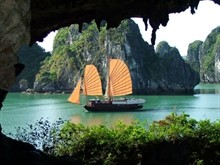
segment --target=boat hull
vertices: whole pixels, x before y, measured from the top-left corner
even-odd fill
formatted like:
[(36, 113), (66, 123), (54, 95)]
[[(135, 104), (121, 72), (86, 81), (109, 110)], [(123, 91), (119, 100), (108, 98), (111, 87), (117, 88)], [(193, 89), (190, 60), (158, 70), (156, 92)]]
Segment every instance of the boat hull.
[(143, 108), (143, 105), (139, 104), (120, 104), (104, 103), (97, 103), (90, 105), (91, 104), (84, 105), (84, 108), (89, 111), (94, 112), (121, 112), (125, 111), (123, 112), (134, 111), (141, 111), (139, 110)]

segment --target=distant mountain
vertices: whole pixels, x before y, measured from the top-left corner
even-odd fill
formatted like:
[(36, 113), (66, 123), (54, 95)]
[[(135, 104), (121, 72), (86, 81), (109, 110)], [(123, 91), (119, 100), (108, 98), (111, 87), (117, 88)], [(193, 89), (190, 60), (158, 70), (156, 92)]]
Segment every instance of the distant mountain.
[(66, 91), (71, 92), (79, 77), (83, 72), (84, 65), (91, 63), (97, 66), (101, 74), (103, 86), (106, 84), (105, 77), (106, 73), (104, 69), (106, 65), (106, 56), (109, 55), (113, 57), (122, 59), (127, 63), (131, 73), (135, 94), (142, 94), (167, 93), (176, 93), (191, 92), (195, 86), (201, 81), (203, 83), (220, 83), (220, 27), (213, 29), (204, 42), (197, 40), (189, 44), (187, 55), (186, 57), (181, 57), (178, 50), (174, 47), (170, 47), (166, 41), (159, 42), (155, 51), (153, 47), (143, 40), (138, 27), (132, 20), (124, 20), (119, 27), (107, 30), (107, 24), (103, 21), (100, 31), (94, 22), (84, 25), (80, 34), (78, 25), (74, 25), (60, 29), (57, 34), (54, 40), (53, 50), (52, 54), (46, 51), (36, 43), (32, 47), (24, 46), (18, 51), (19, 61), (25, 65), (25, 68), (19, 76), (10, 91), (25, 91), (28, 89), (32, 89), (38, 92), (47, 92)]
[(52, 55), (44, 60), (34, 82), (34, 90), (39, 92), (60, 91), (72, 91), (78, 79), (83, 72), (84, 65), (92, 63), (98, 67), (103, 83), (103, 87), (106, 82), (105, 77), (106, 73), (105, 69), (106, 65), (106, 58), (108, 55), (114, 58), (118, 58), (122, 59), (127, 63), (131, 73), (134, 89), (134, 93), (139, 94), (159, 93), (192, 92), (194, 86), (199, 83), (199, 76), (189, 65), (184, 62), (177, 49), (170, 47), (165, 41), (158, 44), (156, 52), (153, 47), (143, 40), (138, 27), (132, 20), (126, 20), (121, 22), (120, 27), (107, 30), (107, 24), (103, 21), (100, 30), (99, 30), (94, 22), (84, 25), (81, 33), (80, 34), (78, 25), (74, 25), (60, 29), (55, 37), (54, 42)]
[(199, 71), (200, 75), (200, 79), (202, 83), (220, 83), (220, 27), (215, 27), (217, 28), (213, 29), (211, 33), (209, 34), (204, 42), (200, 41), (195, 41), (189, 45), (188, 49), (187, 58), (188, 63), (197, 71)]
[(155, 65), (158, 69), (153, 70), (154, 80), (158, 83), (160, 88), (168, 90), (179, 91), (191, 91), (194, 87), (196, 85), (199, 83), (199, 74), (191, 68), (189, 64), (188, 65), (180, 54), (177, 48), (173, 47), (170, 47), (166, 41), (162, 41), (157, 45), (156, 52), (159, 57)]
[(45, 60), (45, 58), (50, 56), (52, 55), (48, 52), (45, 52), (45, 50), (37, 44), (34, 44), (34, 45), (30, 47), (26, 45), (25, 45), (19, 49), (18, 54), (19, 59), (20, 63), (24, 64), (25, 66), (24, 70), (21, 73), (16, 79), (16, 81), (10, 90), (12, 91), (16, 91), (18, 92), (27, 90), (29, 88), (33, 88), (33, 86), (35, 79), (35, 75), (39, 72), (41, 64), (41, 62)]

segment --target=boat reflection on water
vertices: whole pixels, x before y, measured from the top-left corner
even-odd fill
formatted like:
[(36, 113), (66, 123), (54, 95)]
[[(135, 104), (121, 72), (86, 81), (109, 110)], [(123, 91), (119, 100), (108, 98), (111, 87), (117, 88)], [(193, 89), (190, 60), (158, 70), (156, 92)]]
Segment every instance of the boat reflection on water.
[(74, 116), (70, 119), (71, 124), (72, 123), (77, 124), (82, 123), (80, 122), (81, 120), (79, 115), (76, 115)]
[(102, 124), (108, 127), (112, 127), (113, 126), (119, 122), (121, 122), (127, 125), (128, 125), (135, 121), (135, 116), (131, 114), (130, 115), (126, 115), (118, 113), (113, 113), (115, 114), (109, 113), (94, 113), (86, 112), (83, 114), (77, 114), (71, 117), (70, 121), (75, 124), (79, 124), (79, 123), (83, 124), (87, 126), (91, 126), (98, 125)]
[(103, 123), (103, 121), (102, 117), (96, 117), (88, 119), (85, 121), (85, 118), (84, 120), (83, 116), (78, 115), (74, 115), (70, 120), (72, 123), (77, 124), (83, 124), (89, 126), (98, 125)]

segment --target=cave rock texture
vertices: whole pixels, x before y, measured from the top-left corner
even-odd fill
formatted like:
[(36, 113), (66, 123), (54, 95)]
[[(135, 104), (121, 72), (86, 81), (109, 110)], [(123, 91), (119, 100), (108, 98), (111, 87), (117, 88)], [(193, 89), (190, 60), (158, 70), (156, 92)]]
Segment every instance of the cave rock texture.
[[(156, 31), (160, 25), (166, 26), (169, 19), (169, 14), (181, 12), (190, 7), (193, 14), (196, 10), (200, 0), (169, 0), (165, 1), (161, 0), (147, 0), (143, 1), (139, 0), (119, 0), (121, 1), (113, 0), (65, 0), (61, 1), (55, 0), (0, 0), (0, 46), (0, 60), (1, 64), (0, 69), (0, 108), (2, 107), (2, 103), (7, 93), (7, 92), (15, 81), (16, 76), (21, 72), (24, 66), (20, 64), (16, 53), (23, 44), (31, 45), (37, 41), (41, 41), (52, 31), (59, 29), (59, 28), (73, 24), (78, 24), (81, 28), (83, 23), (95, 20), (99, 27), (101, 20), (106, 20), (108, 24), (108, 28), (117, 27), (123, 19), (127, 19), (133, 17), (142, 17), (147, 31), (147, 27), (148, 21), (153, 30), (151, 40), (153, 46), (156, 39)], [(213, 0), (215, 3), (220, 4), (220, 0)]]
[[(73, 24), (78, 24), (81, 28), (83, 23), (95, 20), (99, 27), (102, 20), (106, 20), (109, 28), (118, 26), (123, 19), (127, 19), (133, 17), (142, 17), (147, 31), (148, 22), (153, 29), (151, 39), (152, 45), (154, 45), (156, 38), (156, 31), (160, 25), (166, 26), (169, 19), (169, 14), (183, 11), (190, 7), (193, 15), (199, 4), (200, 0), (169, 0), (165, 1), (161, 0), (147, 0), (143, 1), (139, 0), (98, 0), (65, 0), (61, 1), (55, 0), (32, 0), (34, 1), (26, 0), (0, 0), (0, 60), (1, 64), (0, 69), (0, 110), (4, 99), (7, 94), (7, 92), (15, 81), (17, 75), (21, 72), (24, 67), (22, 64), (19, 64), (19, 60), (16, 54), (19, 48), (24, 44), (31, 45), (38, 41), (42, 41), (51, 31), (59, 29), (59, 28)], [(220, 4), (220, 0), (213, 0), (215, 3)]]

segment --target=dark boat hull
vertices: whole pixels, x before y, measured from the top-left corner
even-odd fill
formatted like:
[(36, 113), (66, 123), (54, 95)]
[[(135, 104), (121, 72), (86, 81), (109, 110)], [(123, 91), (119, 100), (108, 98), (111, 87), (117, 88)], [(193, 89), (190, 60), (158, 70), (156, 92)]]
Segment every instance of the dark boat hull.
[(89, 111), (94, 112), (121, 112), (136, 111), (140, 111), (141, 108), (143, 108), (143, 105), (139, 104), (119, 104), (103, 103), (96, 103), (98, 104), (88, 105), (84, 105), (84, 108)]

